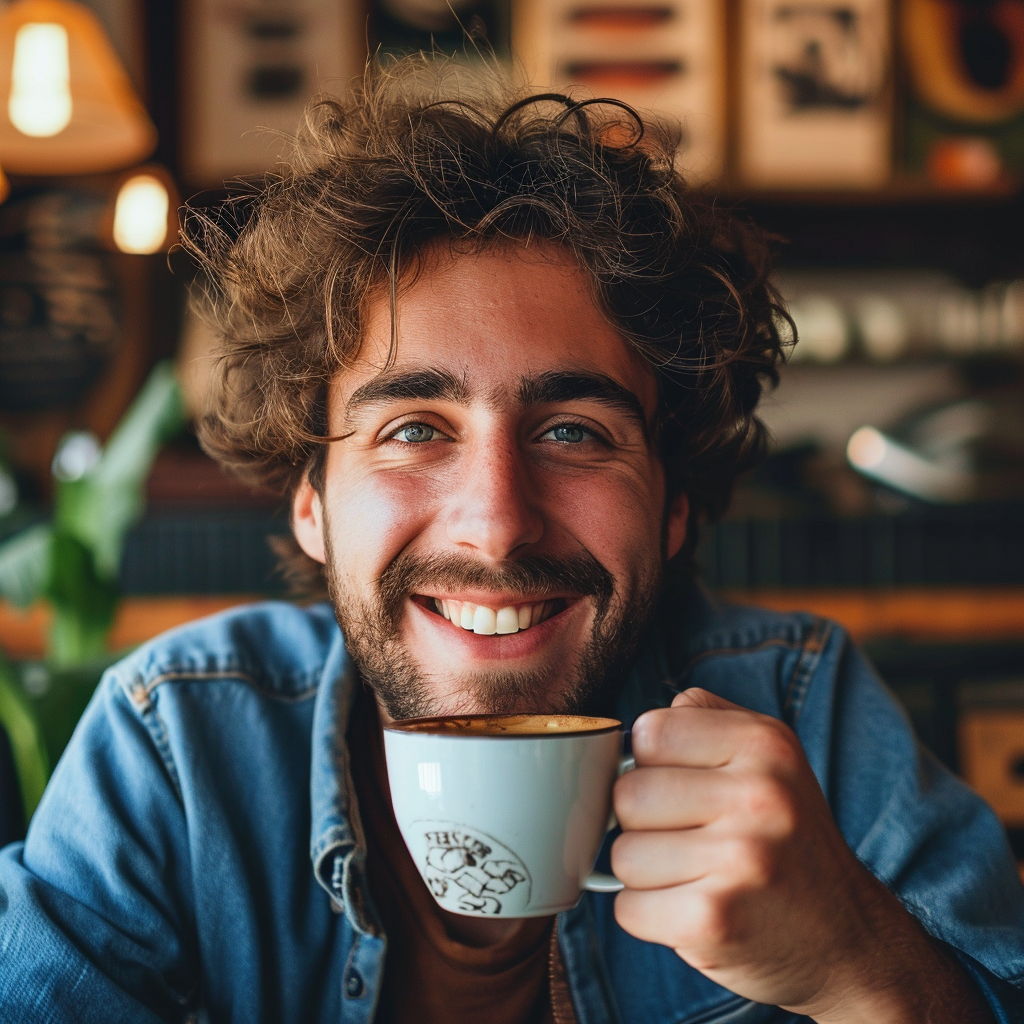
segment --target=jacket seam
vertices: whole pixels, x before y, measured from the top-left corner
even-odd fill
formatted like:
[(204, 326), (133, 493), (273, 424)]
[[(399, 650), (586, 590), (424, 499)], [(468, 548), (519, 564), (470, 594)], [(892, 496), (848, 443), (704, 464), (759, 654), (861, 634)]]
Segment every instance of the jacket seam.
[[(146, 730), (166, 771), (179, 803), (185, 805), (179, 775), (175, 764), (165, 723), (159, 713), (155, 704), (147, 699), (148, 695), (140, 694), (137, 690), (126, 694), (129, 701), (137, 710), (141, 723)], [(143, 701), (138, 700), (142, 697)]]
[(812, 681), (832, 631), (832, 624), (827, 620), (816, 618), (809, 634), (801, 645), (802, 649), (787, 686), (783, 704), (783, 713), (786, 719), (791, 725), (795, 725), (801, 712)]
[(162, 672), (147, 682), (140, 681), (132, 690), (141, 690), (145, 698), (149, 698), (155, 689), (164, 683), (176, 681), (209, 681), (226, 680), (237, 681), (248, 685), (262, 695), (278, 700), (289, 702), (297, 702), (308, 699), (316, 693), (317, 685), (313, 684), (296, 694), (282, 694), (269, 690), (260, 684), (256, 677), (242, 670), (230, 670), (208, 671), (180, 669)]

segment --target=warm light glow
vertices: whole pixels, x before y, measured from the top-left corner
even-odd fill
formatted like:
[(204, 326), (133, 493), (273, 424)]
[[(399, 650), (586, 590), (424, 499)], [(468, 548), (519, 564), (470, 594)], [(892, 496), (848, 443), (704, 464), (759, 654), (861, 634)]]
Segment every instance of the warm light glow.
[(142, 174), (128, 179), (121, 188), (116, 199), (113, 227), (114, 242), (122, 252), (138, 254), (149, 254), (157, 252), (163, 247), (167, 235), (169, 204), (168, 190), (156, 176)]
[(72, 114), (68, 37), (66, 29), (61, 24), (32, 22), (22, 25), (16, 33), (8, 111), (11, 122), (23, 134), (34, 137), (49, 137), (57, 135), (69, 124)]
[(848, 459), (853, 466), (861, 470), (868, 471), (876, 468), (885, 460), (888, 446), (886, 438), (875, 428), (868, 426), (864, 426), (855, 431), (848, 441), (847, 450)]

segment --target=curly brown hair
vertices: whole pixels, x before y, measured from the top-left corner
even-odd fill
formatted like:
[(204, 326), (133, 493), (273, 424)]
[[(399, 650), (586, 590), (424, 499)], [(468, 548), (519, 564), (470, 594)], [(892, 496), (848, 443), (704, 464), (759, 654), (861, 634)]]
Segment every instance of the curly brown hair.
[(671, 493), (686, 492), (691, 506), (690, 552), (698, 523), (723, 513), (737, 476), (763, 455), (767, 432), (754, 413), (764, 385), (773, 383), (792, 325), (768, 277), (768, 250), (763, 234), (687, 185), (675, 165), (679, 130), (609, 99), (580, 100), (559, 93), (531, 94), (492, 69), (469, 70), (449, 60), (419, 56), (374, 68), (345, 96), (312, 102), (295, 139), (291, 158), (258, 186), (213, 210), (186, 210), (183, 241), (205, 269), (207, 311), (222, 342), (213, 410), (200, 425), (201, 440), (211, 456), (252, 480), (288, 495), (307, 472), (314, 486), (322, 486), (328, 384), (356, 356), (360, 343), (360, 324), (369, 298), (389, 288), (392, 304), (428, 246), (446, 241), (463, 249), (541, 239), (564, 246), (592, 279), (596, 299), (611, 322), (653, 367), (659, 387), (658, 439)]

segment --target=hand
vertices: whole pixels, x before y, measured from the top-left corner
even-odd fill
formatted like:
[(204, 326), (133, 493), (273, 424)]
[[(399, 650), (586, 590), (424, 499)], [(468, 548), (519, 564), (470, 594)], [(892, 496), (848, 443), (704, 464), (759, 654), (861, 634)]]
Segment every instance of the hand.
[[(670, 708), (651, 711), (638, 718), (631, 733), (637, 768), (616, 782), (613, 805), (623, 831), (612, 847), (612, 869), (626, 887), (616, 898), (615, 915), (620, 926), (640, 939), (671, 946), (682, 959), (714, 981), (743, 996), (827, 1021), (986, 1020), (988, 1011), (965, 974), (934, 945), (912, 917), (856, 858), (843, 839), (796, 735), (781, 721), (740, 708), (701, 689), (679, 693)], [(959, 986), (953, 1004), (967, 1009), (964, 1017), (919, 1017), (922, 979), (952, 972)]]

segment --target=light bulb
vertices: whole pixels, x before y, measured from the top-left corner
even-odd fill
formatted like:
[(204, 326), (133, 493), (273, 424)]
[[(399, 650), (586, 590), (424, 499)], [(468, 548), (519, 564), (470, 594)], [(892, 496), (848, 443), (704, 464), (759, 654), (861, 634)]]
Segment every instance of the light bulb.
[(58, 23), (33, 23), (23, 24), (16, 33), (8, 111), (11, 122), (23, 134), (34, 137), (50, 137), (58, 134), (69, 124), (72, 114), (68, 38), (66, 28)]
[(151, 175), (141, 174), (130, 178), (122, 186), (116, 197), (113, 227), (113, 237), (116, 245), (123, 253), (148, 254), (158, 252), (163, 246), (167, 235), (169, 202), (168, 192), (163, 182)]

